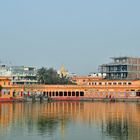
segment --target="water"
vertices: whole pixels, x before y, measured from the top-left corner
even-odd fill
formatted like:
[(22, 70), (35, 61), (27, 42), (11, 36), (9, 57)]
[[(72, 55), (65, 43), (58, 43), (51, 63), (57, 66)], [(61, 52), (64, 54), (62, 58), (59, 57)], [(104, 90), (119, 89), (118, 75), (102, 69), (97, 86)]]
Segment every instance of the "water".
[(51, 102), (49, 103), (0, 103), (0, 140), (92, 140), (140, 140), (140, 103), (114, 103), (92, 102)]

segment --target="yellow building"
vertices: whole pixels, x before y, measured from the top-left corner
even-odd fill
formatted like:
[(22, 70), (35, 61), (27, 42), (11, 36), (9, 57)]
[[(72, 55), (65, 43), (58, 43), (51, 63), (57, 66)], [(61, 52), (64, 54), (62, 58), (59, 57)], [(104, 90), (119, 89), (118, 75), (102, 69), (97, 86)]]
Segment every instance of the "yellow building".
[(58, 70), (58, 75), (59, 73), (60, 77), (64, 77), (62, 76), (67, 77), (69, 73), (68, 72), (65, 68), (64, 65), (62, 65), (59, 71)]

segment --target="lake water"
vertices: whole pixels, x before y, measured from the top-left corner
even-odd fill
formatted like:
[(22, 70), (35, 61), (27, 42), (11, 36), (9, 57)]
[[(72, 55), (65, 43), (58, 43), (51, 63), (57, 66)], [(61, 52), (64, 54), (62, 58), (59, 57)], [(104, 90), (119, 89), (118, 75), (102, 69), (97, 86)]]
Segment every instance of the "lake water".
[(87, 102), (51, 102), (49, 103), (0, 103), (0, 140), (140, 140), (140, 103), (119, 103)]

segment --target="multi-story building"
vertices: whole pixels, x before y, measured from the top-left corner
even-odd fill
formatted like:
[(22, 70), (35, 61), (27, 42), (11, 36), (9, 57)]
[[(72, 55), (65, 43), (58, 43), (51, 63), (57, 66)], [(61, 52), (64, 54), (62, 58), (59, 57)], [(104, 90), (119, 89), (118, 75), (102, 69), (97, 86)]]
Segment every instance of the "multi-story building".
[(32, 67), (20, 66), (13, 66), (11, 67), (12, 75), (12, 83), (15, 84), (35, 84), (37, 83), (37, 79), (36, 75), (37, 71), (36, 68)]
[(11, 80), (11, 78), (6, 76), (0, 76), (0, 101), (10, 101), (10, 97), (12, 97), (12, 91), (10, 89), (12, 85)]
[(12, 84), (36, 84), (37, 82), (37, 78), (36, 73), (37, 75), (37, 69), (35, 67), (19, 66), (11, 66), (1, 65), (0, 68), (0, 76), (7, 76), (11, 77), (12, 81)]
[(106, 73), (106, 79), (119, 79), (117, 80), (125, 79), (132, 80), (136, 79), (140, 79), (140, 58), (132, 57), (114, 57), (112, 58), (113, 62), (99, 66), (99, 71), (102, 73)]
[(12, 74), (12, 73), (9, 66), (5, 65), (0, 65), (0, 76), (11, 76)]

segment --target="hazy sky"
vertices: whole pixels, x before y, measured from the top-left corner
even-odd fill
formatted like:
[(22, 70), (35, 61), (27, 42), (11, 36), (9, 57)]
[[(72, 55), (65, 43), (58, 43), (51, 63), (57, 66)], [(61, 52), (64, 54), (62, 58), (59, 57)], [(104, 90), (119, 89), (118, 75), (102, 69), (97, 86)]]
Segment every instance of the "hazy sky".
[(140, 0), (1, 0), (0, 3), (0, 59), (5, 62), (12, 62), (13, 65), (30, 65), (39, 67), (43, 66), (52, 67), (58, 69), (63, 63), (70, 72), (74, 72), (80, 74), (87, 74), (93, 71), (97, 71), (98, 65), (109, 62), (109, 58), (113, 56), (140, 56)]

